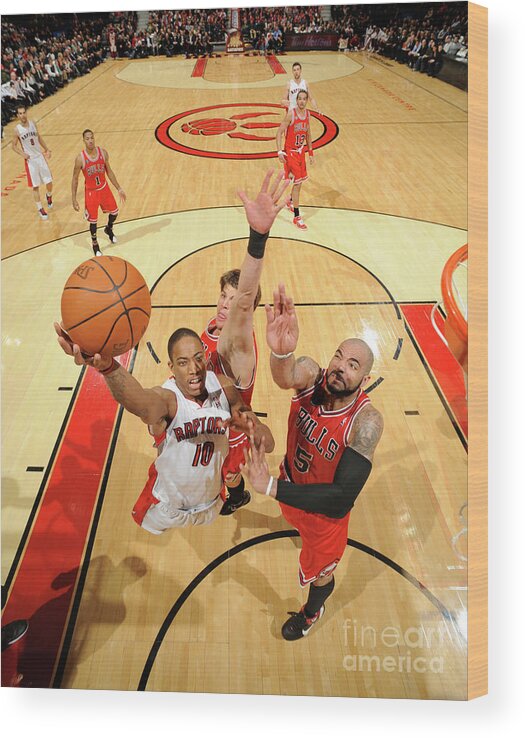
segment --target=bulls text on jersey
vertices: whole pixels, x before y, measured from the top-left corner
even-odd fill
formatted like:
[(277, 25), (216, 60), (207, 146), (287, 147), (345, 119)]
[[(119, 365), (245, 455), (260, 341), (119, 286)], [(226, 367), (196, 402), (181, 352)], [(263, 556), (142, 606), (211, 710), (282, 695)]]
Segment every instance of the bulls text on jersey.
[(299, 432), (309, 444), (313, 446), (319, 454), (329, 461), (335, 457), (340, 445), (334, 438), (326, 438), (329, 430), (325, 427), (322, 428), (320, 433), (316, 435), (315, 432), (319, 424), (310, 414), (305, 407), (300, 407), (295, 423)]

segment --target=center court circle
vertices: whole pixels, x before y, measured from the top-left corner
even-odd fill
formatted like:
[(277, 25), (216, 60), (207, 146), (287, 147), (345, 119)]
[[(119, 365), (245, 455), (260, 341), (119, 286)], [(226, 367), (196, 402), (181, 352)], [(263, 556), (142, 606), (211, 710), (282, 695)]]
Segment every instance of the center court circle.
[[(272, 158), (276, 157), (275, 138), (276, 131), (284, 116), (284, 110), (281, 105), (273, 103), (231, 103), (204, 107), (182, 112), (165, 120), (156, 128), (155, 137), (164, 146), (180, 153), (207, 158), (247, 160)], [(337, 124), (326, 116), (310, 111), (311, 116), (321, 124), (322, 132), (313, 140), (313, 148), (318, 149), (333, 141), (339, 133)], [(240, 141), (251, 142), (254, 151), (238, 151)], [(212, 145), (215, 138), (219, 144), (226, 145), (229, 150), (219, 150)], [(206, 142), (206, 148), (197, 146), (201, 140)], [(235, 109), (243, 109), (239, 112), (235, 113)]]

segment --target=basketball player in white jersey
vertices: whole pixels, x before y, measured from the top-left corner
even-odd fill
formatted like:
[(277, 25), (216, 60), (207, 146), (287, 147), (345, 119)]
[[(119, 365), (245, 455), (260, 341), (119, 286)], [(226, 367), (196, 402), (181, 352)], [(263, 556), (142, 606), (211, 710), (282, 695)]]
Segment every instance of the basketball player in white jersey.
[(307, 82), (302, 77), (302, 67), (300, 63), (296, 62), (292, 66), (293, 78), (288, 83), (284, 93), (284, 97), (281, 103), (289, 111), (298, 107), (297, 102), (297, 94), (302, 90), (308, 93), (310, 103), (314, 110), (319, 114), (321, 113), (309, 87)]
[(15, 128), (15, 133), (12, 143), (13, 150), (24, 159), (28, 184), (33, 189), (33, 195), (39, 217), (43, 220), (48, 220), (47, 210), (43, 207), (40, 197), (40, 185), (46, 185), (46, 196), (47, 206), (49, 210), (53, 207), (52, 194), (53, 186), (51, 172), (46, 159), (50, 158), (51, 152), (45, 143), (34, 122), (28, 119), (27, 110), (24, 105), (19, 105), (16, 110), (16, 114), (19, 121)]
[(152, 433), (157, 434), (165, 430), (165, 437), (158, 449), (158, 457), (150, 467), (148, 480), (133, 509), (133, 517), (136, 523), (151, 533), (158, 535), (170, 528), (212, 523), (222, 508), (221, 491), (223, 487), (222, 466), (229, 450), (228, 437), (229, 427), (254, 435), (256, 445), (264, 438), (264, 448), (273, 449), (274, 443), (271, 432), (242, 401), (232, 381), (226, 377), (207, 370), (204, 347), (198, 335), (190, 329), (180, 328), (171, 335), (168, 344), (169, 365), (172, 375), (162, 386), (146, 389), (117, 361), (97, 354), (91, 359), (84, 358), (78, 345), (73, 344), (59, 324), (55, 323), (59, 344), (66, 354), (73, 356), (77, 365), (89, 364), (102, 374), (115, 400), (149, 426)]

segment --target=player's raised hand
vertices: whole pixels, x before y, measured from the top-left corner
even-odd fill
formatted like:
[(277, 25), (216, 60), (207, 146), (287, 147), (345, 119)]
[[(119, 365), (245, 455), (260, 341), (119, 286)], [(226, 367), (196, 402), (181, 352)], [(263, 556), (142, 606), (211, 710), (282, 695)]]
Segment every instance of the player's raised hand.
[(279, 202), (289, 184), (289, 180), (283, 178), (283, 172), (279, 172), (272, 182), (273, 170), (269, 170), (265, 176), (260, 191), (254, 201), (250, 200), (244, 191), (238, 191), (238, 195), (244, 206), (248, 223), (252, 229), (261, 234), (268, 233), (278, 213), (285, 206), (285, 200)]
[(284, 284), (279, 284), (279, 288), (273, 294), (273, 308), (267, 304), (265, 306), (267, 321), (267, 332), (266, 330), (267, 343), (271, 351), (278, 355), (283, 355), (294, 352), (297, 346), (299, 334), (299, 329), (293, 299), (286, 295)]
[(253, 489), (260, 494), (266, 494), (270, 478), (269, 468), (266, 459), (264, 437), (257, 448), (253, 434), (250, 434), (250, 450), (244, 448), (245, 463), (240, 465), (240, 470), (248, 477)]
[(58, 342), (64, 353), (74, 358), (75, 364), (80, 365), (89, 365), (100, 371), (107, 369), (112, 363), (113, 359), (104, 357), (99, 354), (90, 357), (82, 353), (81, 347), (73, 343), (71, 338), (59, 323), (55, 321), (54, 328), (58, 338)]

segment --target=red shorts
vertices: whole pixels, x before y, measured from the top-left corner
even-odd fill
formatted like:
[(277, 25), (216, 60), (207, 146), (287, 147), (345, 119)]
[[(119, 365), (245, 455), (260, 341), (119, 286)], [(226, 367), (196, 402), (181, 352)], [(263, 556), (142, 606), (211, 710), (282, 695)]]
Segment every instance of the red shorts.
[(238, 475), (240, 472), (239, 466), (245, 463), (244, 452), (244, 448), (249, 449), (250, 446), (248, 437), (244, 434), (236, 440), (234, 445), (230, 445), (229, 451), (222, 468), (222, 477), (224, 482), (228, 485), (228, 475)]
[(293, 180), (294, 184), (298, 184), (307, 180), (308, 179), (306, 161), (306, 148), (300, 153), (294, 150), (286, 151), (286, 154), (284, 166), (285, 178)]
[(284, 518), (299, 531), (302, 542), (302, 547), (299, 560), (299, 579), (302, 587), (316, 580), (333, 572), (344, 553), (347, 544), (348, 526), (350, 512), (342, 519), (330, 518), (320, 514), (307, 512), (279, 502)]
[(158, 504), (159, 500), (152, 494), (153, 487), (157, 477), (157, 471), (154, 463), (152, 463), (148, 471), (148, 480), (145, 486), (135, 504), (132, 511), (132, 516), (135, 521), (140, 527), (146, 514), (152, 505)]
[(118, 215), (118, 205), (108, 184), (99, 190), (91, 189), (85, 189), (85, 218), (91, 223), (96, 223), (98, 218), (98, 212), (99, 206), (104, 213), (110, 213), (113, 215)]

